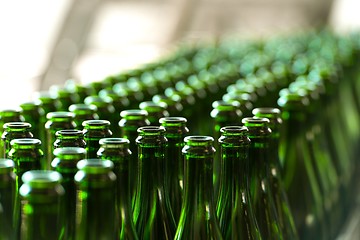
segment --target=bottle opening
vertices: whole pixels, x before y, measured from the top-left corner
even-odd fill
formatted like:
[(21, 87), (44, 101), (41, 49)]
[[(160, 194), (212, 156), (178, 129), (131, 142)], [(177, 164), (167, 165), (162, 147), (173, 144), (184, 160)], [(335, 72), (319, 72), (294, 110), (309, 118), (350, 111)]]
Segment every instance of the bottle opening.
[(159, 121), (160, 124), (164, 124), (168, 125), (169, 124), (173, 124), (186, 123), (187, 121), (187, 119), (183, 117), (163, 117), (165, 118), (161, 118)]
[(83, 121), (82, 125), (85, 127), (90, 127), (95, 126), (93, 127), (100, 126), (110, 126), (110, 122), (107, 120), (85, 120), (87, 121)]
[(252, 114), (256, 116), (269, 116), (280, 115), (281, 112), (280, 109), (276, 108), (266, 107), (260, 107), (262, 108), (257, 108), (253, 109)]
[(79, 147), (61, 147), (63, 148), (58, 148), (54, 149), (54, 156), (58, 156), (71, 155), (77, 155), (81, 154), (85, 156), (86, 152), (87, 151), (83, 148)]
[(113, 162), (109, 160), (93, 159), (82, 159), (84, 160), (80, 160), (77, 164), (77, 168), (87, 173), (102, 173), (110, 171), (114, 166)]
[(258, 118), (252, 117), (242, 118), (242, 123), (246, 126), (263, 126), (269, 123), (270, 123), (269, 119), (265, 118)]
[(99, 142), (100, 145), (110, 144), (111, 145), (123, 145), (127, 144), (126, 145), (130, 144), (130, 141), (128, 139), (122, 138), (102, 138), (104, 139), (100, 139)]
[(221, 133), (226, 134), (233, 134), (237, 135), (241, 134), (241, 135), (247, 132), (248, 132), (248, 131), (247, 127), (243, 126), (225, 126), (227, 127), (222, 127), (220, 130)]
[(147, 111), (139, 109), (131, 109), (129, 110), (125, 110), (120, 112), (120, 116), (123, 118), (125, 118), (129, 116), (139, 116), (144, 117), (148, 116), (148, 115)]
[(161, 126), (143, 126), (145, 127), (141, 127), (137, 129), (137, 131), (139, 134), (140, 135), (150, 135), (154, 134), (155, 135), (160, 134), (165, 132), (165, 128)]
[(91, 104), (73, 104), (69, 106), (69, 111), (72, 112), (79, 112), (94, 111), (94, 112), (97, 111), (97, 107), (95, 105)]
[(74, 113), (70, 112), (63, 111), (59, 111), (57, 112), (49, 112), (46, 116), (47, 119), (66, 118), (73, 118), (75, 117)]
[(31, 128), (31, 124), (26, 122), (7, 122), (9, 123), (5, 123), (3, 127), (4, 129), (11, 128), (17, 129), (17, 128), (21, 129), (26, 128)]
[(198, 135), (200, 136), (188, 136), (184, 138), (185, 143), (188, 145), (196, 146), (197, 145), (206, 145), (214, 142), (214, 138), (210, 136), (202, 136)]
[(83, 135), (83, 131), (74, 129), (63, 129), (65, 130), (60, 130), (55, 133), (55, 136), (79, 136)]
[(47, 186), (52, 183), (59, 183), (62, 179), (62, 178), (61, 174), (55, 171), (47, 170), (32, 170), (24, 173), (22, 177), (22, 181), (27, 184), (34, 187), (43, 187)]
[(20, 145), (41, 145), (41, 141), (39, 139), (29, 138), (23, 138), (21, 139), (15, 139), (10, 142), (11, 146)]

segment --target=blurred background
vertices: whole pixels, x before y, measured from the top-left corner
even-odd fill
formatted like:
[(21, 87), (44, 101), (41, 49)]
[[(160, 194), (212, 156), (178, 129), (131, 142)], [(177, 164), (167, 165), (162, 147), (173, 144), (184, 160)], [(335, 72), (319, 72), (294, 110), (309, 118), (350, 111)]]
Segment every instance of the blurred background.
[(22, 102), (30, 100), (35, 91), (46, 90), (54, 84), (61, 85), (69, 78), (83, 83), (100, 80), (109, 75), (121, 72), (123, 70), (135, 68), (142, 64), (154, 61), (165, 54), (172, 51), (179, 43), (190, 41), (203, 41), (232, 36), (241, 38), (254, 37), (264, 37), (274, 34), (292, 32), (319, 26), (328, 25), (338, 31), (346, 31), (356, 29), (360, 23), (357, 11), (360, 5), (359, 0), (193, 0), (46, 0), (0, 0), (0, 82), (1, 88), (0, 106), (18, 105)]

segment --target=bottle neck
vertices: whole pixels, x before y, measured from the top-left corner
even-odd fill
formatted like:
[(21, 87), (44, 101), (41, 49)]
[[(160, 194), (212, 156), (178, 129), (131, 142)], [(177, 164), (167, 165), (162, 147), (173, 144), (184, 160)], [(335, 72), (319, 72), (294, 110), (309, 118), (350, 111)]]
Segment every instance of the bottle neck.
[(221, 146), (221, 167), (220, 192), (220, 196), (222, 191), (229, 191), (236, 190), (245, 191), (247, 187), (247, 181), (248, 183), (247, 177), (248, 167), (248, 151), (249, 151), (248, 147), (227, 147)]
[(212, 155), (204, 157), (193, 157), (185, 155), (185, 177), (184, 200), (184, 205), (186, 214), (196, 214), (197, 211), (202, 210), (207, 212), (207, 218), (211, 218), (215, 217), (215, 212), (213, 200), (213, 160), (214, 156)]

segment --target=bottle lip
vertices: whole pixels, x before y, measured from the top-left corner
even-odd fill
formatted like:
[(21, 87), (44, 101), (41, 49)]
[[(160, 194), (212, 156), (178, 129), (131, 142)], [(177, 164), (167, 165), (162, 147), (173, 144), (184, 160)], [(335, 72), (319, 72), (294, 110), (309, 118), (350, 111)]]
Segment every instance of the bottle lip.
[(94, 159), (86, 159), (80, 160), (77, 164), (77, 166), (78, 170), (83, 171), (86, 173), (91, 174), (105, 173), (110, 171), (113, 169), (114, 165), (112, 161), (110, 160), (104, 160), (98, 159), (92, 158)]
[(222, 110), (231, 110), (238, 109), (240, 107), (240, 103), (239, 102), (235, 100), (233, 101), (217, 100), (212, 103), (212, 107), (215, 109)]
[(242, 119), (242, 123), (247, 127), (258, 126), (265, 126), (270, 123), (269, 119), (265, 118), (251, 117), (247, 117)]
[(167, 105), (165, 102), (160, 102), (148, 101), (144, 101), (139, 104), (139, 108), (148, 112), (157, 112), (166, 110), (168, 106)]
[(98, 106), (106, 105), (112, 103), (112, 98), (111, 98), (107, 96), (102, 97), (98, 96), (89, 96), (84, 99), (84, 103), (89, 105), (92, 104)]
[(116, 147), (123, 146), (127, 146), (131, 143), (130, 142), (128, 139), (124, 138), (103, 138), (99, 140), (99, 144), (102, 145), (107, 145)]
[(179, 124), (183, 125), (181, 124), (185, 124), (187, 123), (187, 119), (184, 117), (178, 117), (173, 116), (169, 117), (164, 117), (159, 119), (159, 123), (162, 124), (166, 125), (167, 126), (178, 126)]
[(15, 108), (13, 109), (1, 109), (0, 112), (0, 117), (6, 117), (17, 116), (21, 114), (22, 110), (21, 108)]
[(19, 139), (15, 139), (11, 140), (10, 145), (14, 148), (21, 148), (21, 146), (37, 146), (41, 145), (41, 141), (39, 139), (31, 138), (23, 138)]
[(148, 116), (148, 112), (144, 110), (140, 109), (127, 109), (129, 110), (124, 110), (120, 112), (120, 116), (123, 118), (132, 117), (139, 117), (144, 118)]
[(8, 122), (3, 125), (4, 130), (8, 130), (9, 129), (13, 130), (17, 131), (15, 130), (20, 130), (26, 128), (28, 129), (32, 127), (33, 126), (29, 123), (27, 122)]
[(244, 135), (248, 133), (248, 128), (245, 126), (225, 126), (220, 129), (220, 131), (222, 134), (231, 135)]
[(110, 126), (110, 122), (107, 120), (86, 120), (82, 122), (82, 126), (85, 128), (97, 127)]
[(21, 104), (20, 103), (20, 107), (24, 110), (30, 110), (35, 109), (41, 106), (41, 101), (39, 100), (35, 100), (33, 101), (25, 102)]
[(4, 158), (0, 158), (0, 173), (3, 173), (12, 172), (15, 166), (15, 164), (13, 160)]
[(32, 187), (39, 188), (45, 188), (60, 183), (62, 179), (62, 175), (59, 173), (55, 171), (49, 170), (31, 170), (24, 173), (21, 178), (24, 184), (27, 184)]
[(70, 108), (68, 108), (70, 112), (84, 112), (91, 111), (96, 112), (97, 110), (97, 106), (93, 104), (85, 104), (81, 103), (79, 104), (73, 104), (68, 107)]
[(54, 149), (53, 153), (55, 157), (64, 157), (62, 158), (67, 159), (66, 156), (69, 156), (69, 159), (72, 159), (74, 155), (83, 155), (85, 158), (86, 150), (84, 148), (78, 147), (60, 147), (62, 148), (58, 148)]
[(64, 129), (62, 130), (56, 131), (55, 135), (56, 137), (61, 136), (81, 136), (83, 135), (83, 131), (76, 129)]
[(252, 114), (258, 117), (262, 117), (261, 116), (268, 118), (268, 117), (272, 117), (277, 116), (281, 114), (281, 112), (279, 108), (265, 107), (261, 107), (259, 108), (255, 108), (252, 110)]
[(47, 113), (46, 118), (49, 120), (58, 119), (56, 118), (64, 119), (62, 118), (71, 119), (75, 117), (74, 113), (65, 111), (58, 111), (54, 112), (51, 112)]
[(138, 128), (137, 131), (139, 134), (140, 135), (158, 135), (162, 134), (166, 131), (164, 127), (162, 126), (143, 126)]
[(191, 135), (193, 136), (188, 136), (184, 138), (184, 142), (188, 145), (193, 146), (201, 146), (211, 144), (214, 142), (214, 138), (210, 136), (200, 135)]

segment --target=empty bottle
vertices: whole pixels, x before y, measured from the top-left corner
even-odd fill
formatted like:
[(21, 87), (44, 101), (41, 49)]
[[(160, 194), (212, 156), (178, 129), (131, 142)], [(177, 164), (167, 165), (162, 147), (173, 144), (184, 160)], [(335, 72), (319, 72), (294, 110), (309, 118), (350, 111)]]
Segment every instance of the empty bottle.
[(114, 239), (116, 238), (115, 223), (115, 210), (116, 196), (115, 192), (116, 176), (112, 170), (113, 168), (113, 164), (110, 160), (90, 159), (84, 159), (77, 163), (78, 172), (75, 175), (74, 179), (75, 179), (77, 195), (76, 210), (76, 221), (75, 240), (82, 240)]
[(205, 240), (210, 239), (223, 239), (219, 225), (216, 218), (216, 209), (213, 197), (213, 163), (215, 150), (213, 146), (214, 139), (209, 136), (189, 136), (184, 139), (186, 144), (183, 148), (182, 151), (185, 156), (184, 196), (181, 214), (177, 229), (176, 234), (174, 239), (181, 239), (192, 240), (201, 239)]

